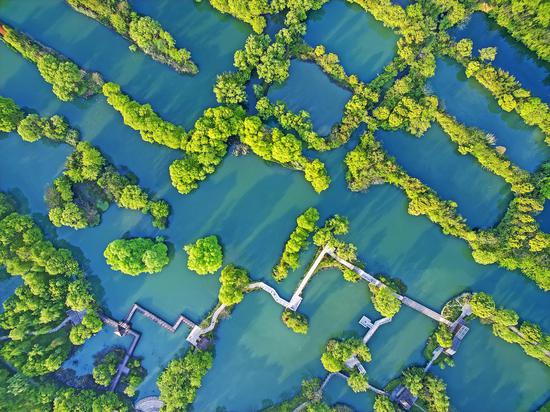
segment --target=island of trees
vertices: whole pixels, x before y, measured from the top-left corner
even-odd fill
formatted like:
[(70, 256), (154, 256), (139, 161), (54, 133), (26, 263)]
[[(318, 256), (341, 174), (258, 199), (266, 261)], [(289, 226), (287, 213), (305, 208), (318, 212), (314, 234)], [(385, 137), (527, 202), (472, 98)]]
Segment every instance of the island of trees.
[(152, 274), (160, 272), (170, 261), (168, 254), (168, 247), (161, 236), (155, 239), (143, 238), (121, 239), (116, 240), (110, 243), (104, 251), (104, 255), (107, 263), (112, 269), (128, 275), (135, 276), (144, 273)]
[(159, 22), (148, 16), (143, 16), (132, 10), (130, 4), (125, 0), (67, 0), (68, 4), (76, 10), (90, 17), (111, 28), (132, 42), (130, 48), (133, 52), (137, 47), (157, 61), (168, 65), (178, 72), (182, 73), (195, 74), (199, 71), (197, 66), (191, 59), (191, 53), (184, 48), (177, 49), (173, 36), (163, 29)]

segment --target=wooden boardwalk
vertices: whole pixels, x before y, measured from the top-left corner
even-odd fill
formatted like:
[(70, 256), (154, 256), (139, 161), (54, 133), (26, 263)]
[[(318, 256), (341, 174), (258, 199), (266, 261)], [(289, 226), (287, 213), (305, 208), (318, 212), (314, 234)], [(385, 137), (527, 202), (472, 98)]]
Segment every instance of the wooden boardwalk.
[(379, 327), (392, 321), (392, 318), (386, 317), (379, 319), (373, 323), (364, 315), (359, 322), (363, 327), (367, 327), (368, 331), (365, 335), (362, 340), (365, 345), (367, 344)]
[(246, 289), (248, 291), (252, 291), (258, 289), (260, 289), (270, 294), (276, 303), (277, 303), (285, 308), (289, 308), (291, 305), (291, 303), (280, 296), (274, 288), (270, 286), (263, 282), (255, 282), (249, 284)]
[(195, 323), (183, 315), (180, 315), (174, 324), (172, 325), (167, 322), (158, 316), (136, 303), (135, 302), (125, 320), (126, 323), (131, 323), (131, 320), (135, 314), (137, 312), (141, 314), (161, 327), (167, 330), (171, 333), (175, 333), (181, 324), (183, 323), (191, 329), (195, 327)]
[(302, 295), (303, 291), (311, 278), (315, 272), (318, 266), (324, 257), (330, 251), (330, 247), (327, 243), (321, 251), (314, 262), (311, 266), (306, 274), (295, 291), (291, 299), (289, 304), (288, 309), (296, 311), (301, 303), (302, 299)]
[(159, 326), (171, 333), (175, 333), (180, 326), (184, 324), (193, 330), (199, 326), (183, 315), (180, 315), (174, 324), (170, 324), (160, 317), (135, 302), (123, 321), (117, 321), (104, 315), (100, 315), (101, 320), (107, 325), (115, 329), (115, 333), (124, 336), (128, 335), (133, 336), (133, 340), (122, 361), (118, 366), (116, 374), (110, 385), (109, 390), (114, 392), (123, 374), (128, 374), (127, 364), (132, 356), (139, 342), (141, 337), (140, 333), (132, 329), (131, 322), (136, 313), (139, 313)]
[(208, 327), (203, 329), (199, 326), (195, 326), (191, 331), (186, 339), (189, 343), (196, 347), (199, 343), (202, 336), (212, 331), (216, 325), (219, 317), (224, 310), (228, 307), (222, 303), (214, 313)]
[[(407, 306), (416, 311), (441, 323), (451, 326), (453, 324), (439, 313), (436, 312), (422, 304), (406, 296), (403, 296), (397, 293), (393, 294), (401, 301), (403, 305)], [(338, 262), (358, 274), (358, 275), (369, 283), (379, 287), (384, 285), (383, 283), (360, 268), (339, 257), (332, 249), (328, 249), (326, 253), (327, 253)]]

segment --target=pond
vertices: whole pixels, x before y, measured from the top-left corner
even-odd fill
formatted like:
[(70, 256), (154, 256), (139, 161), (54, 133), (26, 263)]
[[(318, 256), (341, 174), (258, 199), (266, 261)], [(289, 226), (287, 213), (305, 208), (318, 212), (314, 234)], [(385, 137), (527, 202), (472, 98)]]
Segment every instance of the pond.
[(509, 185), (502, 179), (482, 167), (474, 157), (459, 154), (454, 144), (437, 123), (434, 123), (430, 129), (419, 139), (403, 131), (378, 133), (377, 136), (383, 144), (384, 149), (398, 161), (410, 175), (419, 179), (427, 185), (435, 190), (442, 199), (455, 201), (458, 205), (458, 212), (464, 216), (471, 227), (489, 228), (498, 223), (502, 217), (512, 197)]
[(308, 19), (305, 40), (310, 46), (324, 45), (327, 52), (332, 52), (337, 54), (348, 75), (355, 74), (361, 81), (368, 82), (381, 72), (384, 66), (390, 62), (395, 54), (398, 37), (391, 29), (384, 27), (382, 23), (377, 21), (361, 7), (343, 0), (332, 0), (321, 9), (312, 13)]
[[(435, 309), (465, 289), (480, 290), (493, 294), (498, 304), (517, 310), (521, 316), (550, 330), (548, 297), (518, 272), (475, 264), (464, 241), (446, 236), (426, 218), (407, 214), (407, 199), (401, 191), (388, 185), (372, 187), (365, 193), (353, 193), (346, 189), (344, 155), (357, 144), (357, 132), (346, 146), (321, 156), (332, 178), (331, 188), (317, 196), (300, 173), (266, 163), (254, 155), (226, 157), (218, 171), (190, 195), (180, 196), (170, 184), (167, 167), (182, 154), (143, 142), (137, 133), (123, 125), (120, 116), (100, 97), (73, 103), (59, 102), (31, 64), (0, 43), (0, 94), (43, 114), (61, 113), (118, 166), (134, 171), (145, 188), (170, 202), (173, 212), (168, 230), (154, 230), (148, 217), (111, 206), (98, 227), (84, 230), (55, 229), (46, 221), (45, 189), (61, 171), (69, 149), (44, 142), (24, 143), (16, 134), (0, 135), (0, 190), (15, 192), (24, 209), (40, 218), (41, 225), (83, 254), (86, 270), (106, 310), (119, 320), (136, 301), (171, 322), (181, 313), (198, 322), (216, 302), (219, 285), (217, 276), (198, 276), (188, 270), (182, 246), (210, 233), (218, 235), (224, 246), (224, 264), (234, 263), (249, 270), (251, 277), (275, 284), (270, 275), (298, 215), (308, 207), (317, 206), (323, 219), (337, 213), (351, 219), (348, 240), (356, 244), (369, 272), (401, 278), (409, 288), (407, 294)], [(0, 18), (54, 47), (87, 68), (100, 71), (106, 79), (117, 82), (138, 101), (149, 102), (166, 118), (190, 128), (204, 108), (215, 104), (212, 88), (216, 74), (231, 69), (233, 52), (243, 44), (251, 29), (232, 18), (215, 12), (207, 3), (132, 0), (133, 7), (158, 19), (175, 37), (179, 45), (189, 48), (202, 72), (196, 77), (181, 76), (145, 56), (128, 50), (128, 42), (99, 24), (73, 11), (63, 1), (9, 0), (0, 4)], [(319, 358), (328, 338), (347, 333), (365, 333), (357, 323), (363, 314), (376, 318), (364, 284), (347, 284), (337, 271), (324, 271), (315, 276), (305, 292), (302, 310), (310, 319), (309, 335), (295, 335), (280, 322), (281, 310), (267, 294), (256, 292), (249, 295), (217, 329), (215, 365), (206, 377), (197, 398), (195, 410), (213, 410), (224, 405), (229, 410), (252, 410), (294, 394), (303, 378), (325, 376)], [(521, 350), (494, 338), (487, 327), (475, 323), (458, 355), (455, 368), (442, 371), (457, 409), (526, 410), (547, 396), (544, 366), (523, 354)], [(454, 200), (472, 225), (492, 225), (502, 212), (509, 188), (456, 151), (435, 126), (419, 140), (396, 133), (382, 137), (383, 143), (408, 170)], [(503, 114), (475, 81), (461, 78), (457, 66), (441, 60), (431, 86), (446, 103), (448, 111), (468, 125), (481, 127), (497, 136), (497, 142), (506, 146), (511, 159), (531, 171), (549, 155), (535, 130), (522, 125), (515, 114)], [(436, 324), (404, 308), (389, 325), (383, 326), (370, 343), (374, 359), (367, 367), (373, 383), (381, 387), (411, 363), (421, 362), (424, 341)], [(285, 103), (311, 111), (315, 127), (321, 133), (339, 120), (349, 93), (330, 82), (316, 65), (293, 61), (290, 79), (279, 91)], [(333, 0), (311, 21), (306, 38), (311, 44), (326, 42), (327, 48), (339, 54), (348, 72), (371, 77), (393, 56), (393, 37), (382, 47), (374, 36), (372, 54), (384, 56), (353, 62), (368, 51), (352, 51), (344, 40), (330, 44), (339, 34), (322, 37), (323, 28), (315, 29), (316, 24), (328, 24), (331, 10), (353, 20), (355, 12), (363, 14), (352, 30), (363, 30), (366, 39), (381, 28), (361, 9)], [(171, 245), (173, 260), (159, 275), (131, 277), (109, 270), (102, 255), (107, 243), (123, 236), (152, 236), (163, 235)], [(172, 336), (138, 315), (133, 326), (143, 334), (136, 353), (150, 374), (140, 388), (139, 398), (159, 393), (154, 381), (167, 363), (187, 349), (185, 327)], [(65, 365), (82, 375), (90, 372), (95, 354), (112, 345), (130, 345), (106, 329), (89, 341)], [(372, 394), (355, 395), (336, 380), (327, 387), (328, 402), (349, 404), (360, 410), (371, 410)], [(299, 267), (278, 288), (288, 299), (312, 257), (311, 247)], [(488, 399), (495, 381), (506, 385), (506, 396)], [(436, 166), (450, 165), (439, 177), (431, 173)], [(345, 24), (337, 30), (346, 34)]]
[(319, 135), (324, 136), (329, 134), (333, 125), (339, 122), (342, 118), (344, 107), (352, 93), (331, 82), (325, 73), (315, 63), (291, 60), (289, 79), (281, 86), (269, 88), (268, 98), (273, 102), (281, 99), (294, 113), (304, 109), (310, 113), (314, 129)]
[(474, 55), (478, 49), (489, 47), (497, 47), (497, 54), (493, 64), (496, 68), (501, 68), (514, 75), (519, 82), (535, 96), (540, 97), (545, 103), (550, 103), (550, 63), (537, 59), (536, 54), (512, 38), (505, 29), (501, 28), (484, 13), (475, 13), (464, 26), (451, 30), (456, 40), (463, 38), (469, 38), (473, 40)]
[(508, 113), (501, 109), (492, 95), (473, 78), (466, 78), (463, 66), (446, 59), (438, 59), (435, 76), (427, 83), (443, 105), (445, 110), (467, 126), (480, 128), (495, 137), (496, 145), (506, 147), (506, 154), (511, 161), (530, 172), (534, 171), (540, 164), (550, 156), (550, 149), (544, 141), (544, 135), (538, 128), (525, 125), (519, 115), (514, 112)]

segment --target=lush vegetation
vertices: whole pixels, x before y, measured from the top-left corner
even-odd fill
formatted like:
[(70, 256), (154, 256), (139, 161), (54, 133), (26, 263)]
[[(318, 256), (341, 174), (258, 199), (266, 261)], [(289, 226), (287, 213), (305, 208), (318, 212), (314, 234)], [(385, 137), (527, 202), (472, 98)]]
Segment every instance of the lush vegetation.
[(483, 322), (492, 324), (492, 330), (494, 335), (510, 343), (516, 343), (521, 346), (526, 354), (539, 360), (550, 367), (550, 335), (544, 333), (540, 326), (527, 321), (520, 322), (518, 314), (511, 309), (497, 308), (492, 296), (482, 292), (474, 294), (470, 300), (473, 315), (479, 317)]
[(273, 270), (273, 276), (278, 282), (286, 278), (289, 270), (296, 270), (299, 265), (299, 255), (301, 252), (307, 245), (308, 238), (317, 228), (316, 224), (319, 219), (319, 212), (314, 208), (309, 208), (295, 220), (297, 225), (290, 235), (288, 240), (285, 245), (282, 256)]
[(52, 85), (53, 92), (61, 101), (69, 101), (79, 97), (88, 97), (98, 93), (101, 89), (103, 81), (98, 73), (90, 73), (80, 68), (74, 63), (58, 53), (46, 47), (22, 33), (4, 24), (0, 24), (4, 33), (0, 35), (1, 39), (25, 58), (36, 64), (39, 71), (44, 80)]
[(374, 306), (377, 311), (384, 317), (392, 318), (396, 314), (398, 313), (401, 307), (401, 301), (394, 295), (395, 291), (391, 288), (387, 286), (378, 287), (372, 284), (369, 284), (369, 289), (371, 292), (371, 299)]
[(18, 373), (13, 373), (0, 365), (0, 409), (7, 411), (37, 411), (70, 412), (76, 411), (83, 412), (97, 412), (101, 411), (110, 412), (126, 412), (132, 410), (129, 404), (115, 393), (107, 392), (99, 392), (92, 390), (81, 390), (57, 385), (45, 379), (30, 379)]
[[(100, 360), (95, 365), (92, 374), (94, 380), (98, 385), (108, 387), (115, 376), (119, 365), (125, 356), (125, 351), (122, 349), (115, 349), (104, 354)], [(123, 392), (127, 396), (132, 397), (135, 395), (137, 387), (140, 385), (143, 380), (146, 373), (144, 368), (141, 366), (141, 362), (137, 359), (130, 359), (127, 365), (129, 369), (129, 373), (123, 376), (120, 382), (121, 386), (124, 387)]]
[(425, 406), (429, 412), (447, 412), (450, 406), (449, 399), (446, 393), (446, 384), (440, 379), (428, 373), (424, 373), (421, 367), (412, 367), (403, 371), (402, 384), (408, 388), (413, 396), (418, 396), (423, 406)]
[(110, 203), (114, 202), (120, 207), (150, 214), (153, 219), (153, 226), (165, 229), (170, 211), (168, 203), (163, 200), (151, 200), (146, 192), (137, 185), (137, 178), (132, 175), (121, 175), (114, 166), (110, 164), (100, 151), (87, 142), (81, 142), (76, 145), (74, 152), (67, 158), (63, 175), (55, 179), (53, 184), (46, 194), (46, 200), (50, 210), (49, 215), (50, 221), (56, 226), (67, 226), (78, 229), (99, 225), (101, 213), (107, 209)]
[(523, 43), (537, 54), (543, 60), (550, 61), (550, 51), (548, 47), (550, 43), (550, 34), (548, 30), (550, 23), (550, 8), (546, 2), (542, 1), (500, 0), (488, 0), (490, 1), (480, 3), (479, 8), (489, 14), (501, 26), (506, 28), (512, 36)]
[(244, 297), (244, 293), (246, 286), (250, 283), (250, 279), (246, 270), (237, 267), (233, 265), (228, 265), (221, 271), (220, 280), (221, 286), (219, 292), (219, 301), (226, 306), (230, 306), (239, 303)]
[[(9, 340), (3, 342), (0, 351), (0, 356), (27, 376), (43, 375), (57, 370), (69, 356), (73, 344), (79, 345), (102, 328), (102, 323), (97, 314), (96, 302), (81, 268), (69, 250), (55, 247), (47, 238), (31, 217), (17, 213), (12, 199), (4, 194), (0, 193), (0, 263), (11, 276), (22, 276), (23, 283), (3, 304), (4, 310), (0, 315), (0, 327), (8, 333)], [(47, 332), (58, 325), (67, 317), (66, 313), (69, 309), (77, 311), (86, 311), (83, 322), (71, 328), (63, 328), (53, 334)]]
[(222, 266), (223, 260), (223, 256), (222, 247), (219, 243), (217, 238), (215, 235), (211, 235), (204, 238), (199, 239), (194, 243), (186, 245), (184, 248), (188, 255), (188, 261), (187, 265), (189, 269), (194, 271), (200, 275), (204, 275), (214, 273)]
[(39, 140), (44, 137), (56, 142), (62, 142), (72, 146), (76, 146), (79, 140), (79, 134), (78, 130), (71, 128), (67, 121), (63, 117), (58, 115), (54, 115), (50, 117), (41, 117), (37, 114), (33, 113), (26, 114), (12, 99), (8, 98), (0, 97), (0, 131), (7, 132), (17, 131), (23, 140), (31, 143)]
[(131, 40), (133, 44), (130, 48), (132, 50), (137, 46), (145, 53), (149, 55), (154, 59), (170, 66), (180, 73), (187, 73), (196, 74), (198, 69), (191, 59), (191, 53), (184, 48), (178, 49), (172, 35), (163, 29), (159, 22), (148, 16), (143, 16), (133, 11), (127, 0), (66, 0), (74, 9), (94, 19), (111, 28), (124, 37)]
[(241, 141), (250, 147), (253, 152), (264, 160), (277, 162), (291, 168), (303, 171), (306, 179), (309, 181), (316, 192), (320, 193), (328, 188), (331, 180), (325, 166), (320, 160), (316, 159), (309, 161), (302, 153), (302, 144), (293, 134), (285, 134), (276, 128), (270, 130), (265, 127), (259, 117), (252, 116), (245, 119), (242, 126), (240, 134)]
[(168, 248), (163, 238), (150, 239), (146, 238), (134, 238), (132, 239), (119, 239), (112, 242), (108, 245), (104, 252), (107, 264), (114, 270), (119, 271), (125, 274), (135, 276), (144, 273), (152, 274), (160, 272), (170, 261), (168, 254)]
[(381, 395), (376, 395), (373, 407), (374, 412), (396, 412), (397, 410), (395, 406), (393, 404), (388, 397)]
[[(388, 156), (371, 132), (367, 132), (361, 138), (360, 144), (346, 156), (345, 162), (348, 168), (347, 178), (350, 189), (358, 191), (367, 189), (371, 185), (387, 182), (400, 187), (409, 199), (408, 211), (412, 215), (424, 215), (440, 226), (443, 232), (466, 240), (473, 250), (473, 256), (476, 262), (483, 264), (497, 263), (511, 270), (519, 269), (545, 290), (550, 289), (550, 279), (548, 246), (548, 235), (541, 233), (533, 215), (542, 211), (544, 198), (539, 191), (535, 190), (516, 197), (510, 204), (507, 213), (495, 229), (475, 232), (467, 226), (464, 218), (456, 212), (456, 203), (440, 199), (435, 192), (419, 180), (408, 175), (397, 163), (394, 158)], [(545, 165), (532, 180), (536, 182), (544, 182), (550, 171), (550, 167)], [(517, 177), (518, 181), (522, 178), (521, 172)], [(531, 186), (525, 185), (524, 191)]]
[(206, 352), (195, 350), (190, 350), (183, 358), (172, 360), (164, 371), (159, 376), (157, 383), (160, 393), (160, 398), (164, 403), (163, 411), (172, 412), (186, 410), (188, 405), (192, 403), (205, 375), (212, 366), (213, 360), (213, 356), (211, 352)]
[(161, 118), (158, 114), (154, 112), (150, 104), (141, 104), (133, 100), (127, 95), (122, 92), (120, 86), (110, 82), (103, 85), (103, 93), (106, 97), (109, 104), (122, 115), (123, 120), (126, 125), (139, 132), (143, 140), (151, 143), (155, 143), (163, 145), (173, 149), (180, 149), (184, 147), (187, 140), (187, 134), (183, 127), (175, 125)]
[(307, 334), (308, 330), (308, 320), (306, 316), (298, 313), (289, 309), (285, 309), (282, 314), (282, 320), (285, 325), (289, 328), (296, 333)]
[(199, 182), (206, 179), (208, 175), (214, 173), (226, 154), (229, 138), (237, 136), (245, 114), (244, 109), (240, 106), (230, 107), (226, 105), (206, 109), (201, 118), (196, 121), (193, 130), (189, 133), (188, 138), (182, 148), (187, 154), (184, 159), (174, 161), (169, 169), (172, 184), (180, 193), (185, 194), (189, 193), (197, 188)]
[(531, 96), (531, 92), (522, 87), (515, 77), (502, 69), (493, 67), (491, 63), (496, 54), (496, 48), (489, 48), (481, 49), (477, 58), (472, 56), (472, 41), (468, 39), (463, 39), (456, 43), (450, 43), (444, 52), (451, 56), (465, 67), (467, 77), (472, 76), (493, 95), (502, 109), (508, 112), (515, 110), (528, 125), (537, 125), (545, 134), (550, 145), (550, 108), (538, 97)]
[(345, 362), (353, 356), (355, 355), (360, 361), (367, 362), (371, 361), (371, 355), (368, 348), (360, 339), (354, 338), (349, 338), (344, 340), (339, 340), (333, 339), (329, 340), (325, 349), (321, 357), (321, 362), (326, 370), (332, 373), (341, 371), (346, 369)]

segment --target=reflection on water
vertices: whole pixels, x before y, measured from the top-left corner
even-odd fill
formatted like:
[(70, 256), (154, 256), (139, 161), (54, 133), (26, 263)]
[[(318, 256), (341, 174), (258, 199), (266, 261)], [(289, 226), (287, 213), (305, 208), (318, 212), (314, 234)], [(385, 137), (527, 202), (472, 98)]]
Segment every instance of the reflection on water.
[[(323, 219), (336, 213), (350, 217), (349, 241), (355, 243), (369, 271), (399, 277), (408, 285), (408, 293), (435, 309), (466, 288), (490, 292), (498, 302), (550, 330), (547, 297), (520, 274), (474, 263), (465, 242), (443, 235), (438, 227), (425, 218), (407, 215), (407, 198), (397, 189), (387, 185), (370, 188), (365, 194), (347, 191), (342, 157), (357, 143), (357, 133), (346, 146), (321, 156), (333, 180), (330, 189), (317, 196), (300, 173), (268, 164), (254, 156), (226, 157), (218, 171), (189, 196), (180, 196), (170, 185), (167, 166), (182, 154), (143, 142), (137, 133), (123, 125), (119, 115), (100, 96), (85, 102), (59, 103), (32, 65), (0, 43), (0, 94), (45, 114), (61, 113), (117, 165), (127, 167), (138, 176), (142, 185), (170, 202), (173, 212), (168, 230), (154, 230), (148, 217), (112, 206), (104, 215), (101, 226), (81, 231), (57, 229), (59, 237), (80, 249), (87, 260), (85, 266), (104, 305), (114, 318), (122, 318), (136, 301), (171, 321), (182, 312), (198, 322), (217, 301), (218, 276), (198, 276), (188, 271), (182, 246), (206, 234), (217, 234), (223, 242), (225, 261), (246, 267), (253, 278), (271, 281), (271, 272), (297, 216), (310, 205), (318, 207)], [(204, 108), (214, 104), (212, 87), (216, 73), (231, 69), (233, 51), (241, 47), (250, 30), (247, 26), (213, 11), (208, 3), (132, 0), (135, 9), (159, 19), (182, 46), (189, 48), (202, 73), (195, 77), (182, 76), (141, 54), (129, 52), (127, 42), (99, 24), (71, 10), (62, 0), (10, 0), (0, 3), (0, 18), (53, 46), (86, 67), (101, 72), (105, 78), (122, 84), (124, 90), (140, 101), (148, 101), (166, 118), (190, 128)], [(303, 311), (310, 319), (310, 332), (306, 337), (292, 333), (280, 322), (281, 310), (268, 295), (258, 292), (249, 294), (217, 331), (216, 360), (198, 395), (196, 410), (212, 410), (221, 405), (230, 410), (251, 410), (294, 394), (302, 378), (324, 375), (319, 359), (327, 339), (345, 333), (364, 332), (357, 322), (364, 313), (374, 316), (366, 286), (346, 283), (335, 270), (318, 274), (305, 291)], [(489, 329), (475, 323), (456, 359), (456, 368), (443, 371), (453, 403), (461, 410), (524, 410), (547, 395), (548, 374), (543, 365), (525, 356), (521, 350), (492, 337)], [(501, 180), (485, 173), (467, 157), (460, 156), (435, 126), (420, 140), (394, 133), (381, 136), (385, 146), (413, 174), (418, 174), (447, 198), (453, 198), (472, 225), (492, 225), (507, 201), (508, 190)], [(441, 60), (431, 86), (444, 101), (448, 111), (465, 123), (494, 133), (512, 160), (531, 171), (549, 155), (538, 131), (522, 125), (516, 114), (504, 114), (481, 88), (460, 76), (460, 68)], [(347, 70), (367, 81), (393, 57), (395, 37), (362, 10), (338, 0), (331, 2), (309, 22), (306, 40), (311, 44), (323, 43), (340, 55)], [(30, 212), (45, 215), (44, 190), (60, 171), (70, 149), (41, 142), (30, 145), (13, 134), (0, 136), (0, 189), (14, 190)], [(432, 322), (405, 309), (389, 325), (384, 326), (370, 342), (374, 360), (367, 366), (373, 383), (381, 386), (408, 364), (421, 361), (422, 344), (433, 326)], [(329, 81), (318, 68), (310, 64), (293, 62), (283, 101), (312, 111), (313, 122), (319, 130), (338, 121), (349, 94)], [(102, 253), (109, 241), (124, 236), (164, 236), (174, 247), (175, 257), (162, 273), (134, 278), (109, 270)], [(140, 388), (140, 397), (158, 393), (154, 382), (164, 365), (186, 349), (185, 328), (172, 335), (137, 316), (134, 327), (144, 335), (137, 351), (150, 375)], [(82, 375), (90, 372), (95, 354), (109, 346), (130, 344), (106, 330), (90, 340), (65, 364)], [(359, 410), (370, 410), (373, 395), (354, 395), (337, 379), (328, 386), (328, 401), (350, 404)], [(307, 255), (299, 268), (280, 286), (282, 295), (289, 296), (308, 262)], [(340, 16), (330, 34), (331, 12)], [(432, 168), (450, 166), (437, 175)], [(364, 39), (350, 46), (349, 37)]]

